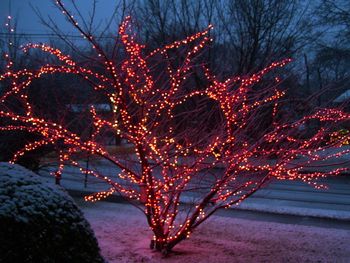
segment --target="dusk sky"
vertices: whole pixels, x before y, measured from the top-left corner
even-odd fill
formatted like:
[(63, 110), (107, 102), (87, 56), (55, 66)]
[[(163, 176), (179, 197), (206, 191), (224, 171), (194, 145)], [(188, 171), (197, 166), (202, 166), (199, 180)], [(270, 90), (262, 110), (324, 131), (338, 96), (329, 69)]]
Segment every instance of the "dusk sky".
[[(11, 15), (13, 18), (18, 19), (18, 32), (30, 34), (31, 33), (37, 34), (51, 32), (46, 27), (41, 24), (39, 19), (33, 10), (32, 6), (39, 9), (42, 14), (46, 17), (50, 15), (57, 23), (64, 32), (71, 33), (76, 33), (72, 27), (68, 25), (58, 10), (54, 5), (53, 1), (47, 0), (0, 0), (0, 20), (4, 25), (8, 15)], [(103, 19), (109, 18), (112, 14), (116, 1), (114, 0), (104, 0), (98, 2), (96, 16), (96, 21)], [(77, 5), (79, 6), (82, 13), (88, 15), (92, 1), (88, 0), (76, 0)], [(64, 3), (69, 7), (69, 0)]]

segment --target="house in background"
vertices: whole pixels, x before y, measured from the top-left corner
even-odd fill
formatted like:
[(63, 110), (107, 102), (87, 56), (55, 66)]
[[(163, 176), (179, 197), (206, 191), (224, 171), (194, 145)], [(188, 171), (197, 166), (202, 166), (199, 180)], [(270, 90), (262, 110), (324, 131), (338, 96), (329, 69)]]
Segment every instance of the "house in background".
[[(350, 113), (350, 89), (348, 89), (346, 90), (338, 96), (332, 101), (333, 106), (338, 107), (340, 107), (345, 111), (349, 113)], [(348, 128), (349, 130), (350, 128), (350, 124), (349, 122)]]
[[(93, 107), (99, 116), (110, 121), (113, 117), (112, 108), (110, 104), (106, 103), (96, 103), (94, 104), (66, 104), (66, 109), (70, 112), (71, 126), (72, 130), (73, 130), (85, 138), (89, 138), (93, 129), (92, 125), (90, 109)], [(99, 142), (105, 145), (119, 145), (121, 141), (120, 136), (111, 130), (104, 130), (98, 138)]]
[(348, 90), (347, 90), (334, 99), (333, 102), (335, 104), (342, 104), (348, 101), (350, 102), (350, 89)]
[(112, 110), (111, 105), (107, 103), (100, 103), (98, 104), (67, 104), (66, 106), (70, 111), (75, 113), (88, 112), (91, 108), (92, 107), (99, 113), (110, 113)]

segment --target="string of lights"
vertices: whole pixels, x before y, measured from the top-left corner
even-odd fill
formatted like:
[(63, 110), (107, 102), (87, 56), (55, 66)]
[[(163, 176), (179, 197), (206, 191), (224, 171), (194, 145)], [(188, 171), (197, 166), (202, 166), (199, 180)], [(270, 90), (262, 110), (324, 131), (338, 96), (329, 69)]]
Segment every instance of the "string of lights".
[[(44, 65), (38, 69), (12, 70), (13, 62), (8, 58), (7, 71), (0, 76), (0, 80), (10, 80), (11, 88), (0, 97), (2, 104), (14, 96), (20, 97), (26, 112), (22, 115), (1, 109), (0, 117), (13, 121), (11, 125), (0, 127), (7, 131), (23, 130), (41, 135), (41, 139), (29, 143), (14, 155), (13, 162), (26, 153), (48, 144), (65, 144), (58, 154), (59, 166), (53, 175), (60, 179), (66, 166), (76, 167), (84, 174), (96, 177), (108, 184), (108, 189), (86, 197), (86, 201), (98, 201), (114, 193), (121, 194), (143, 210), (150, 228), (154, 233), (151, 246), (159, 250), (169, 251), (183, 239), (189, 238), (194, 229), (219, 209), (237, 205), (273, 178), (284, 180), (301, 180), (317, 188), (326, 188), (324, 184), (317, 182), (320, 178), (339, 175), (349, 168), (335, 166), (326, 172), (312, 171), (307, 169), (332, 158), (337, 159), (350, 151), (342, 150), (328, 156), (324, 154), (327, 149), (341, 146), (345, 138), (325, 143), (335, 124), (350, 120), (350, 115), (338, 109), (320, 109), (297, 120), (288, 120), (281, 117), (282, 101), (286, 94), (279, 86), (280, 78), (271, 78), (272, 87), (263, 91), (253, 89), (270, 73), (286, 66), (292, 60), (288, 59), (273, 63), (259, 72), (248, 76), (236, 76), (223, 80), (218, 79), (207, 67), (201, 67), (206, 87), (190, 89), (192, 70), (199, 70), (194, 61), (212, 40), (209, 35), (212, 26), (198, 33), (147, 53), (144, 46), (138, 42), (131, 26), (131, 16), (125, 19), (119, 29), (119, 35), (127, 56), (120, 62), (110, 61), (96, 39), (83, 30), (61, 1), (56, 1), (57, 5), (61, 11), (94, 49), (98, 60), (104, 69), (103, 74), (82, 66), (59, 50), (43, 44), (28, 44), (23, 48), (25, 52), (36, 48), (57, 58), (57, 65)], [(37, 116), (25, 91), (30, 87), (32, 81), (45, 75), (57, 73), (72, 74), (87, 80), (97, 92), (104, 92), (112, 106), (114, 119), (106, 119), (91, 108), (93, 130), (91, 138), (85, 139), (59, 124)], [(111, 130), (133, 145), (134, 152), (131, 156), (123, 155), (113, 155), (96, 139), (103, 129)], [(84, 168), (79, 160), (82, 152), (104, 159), (117, 167), (121, 171), (113, 176), (106, 176), (97, 170)], [(258, 124), (262, 109), (271, 108), (271, 127), (263, 132), (252, 134), (252, 127)], [(317, 120), (320, 124), (316, 131), (307, 138), (300, 135), (301, 127), (306, 127), (312, 120)], [(196, 196), (186, 212), (180, 206), (184, 194), (193, 192)], [(211, 107), (203, 112), (197, 108), (189, 110), (184, 105), (194, 102), (210, 102)], [(218, 111), (222, 117), (214, 128), (206, 129), (205, 123), (209, 121), (212, 113)], [(185, 52), (183, 61), (172, 62), (181, 58), (172, 56), (174, 50)], [(153, 64), (155, 60), (165, 69), (161, 73)], [(214, 173), (211, 169), (221, 167), (220, 173)], [(160, 73), (164, 79), (159, 78)]]

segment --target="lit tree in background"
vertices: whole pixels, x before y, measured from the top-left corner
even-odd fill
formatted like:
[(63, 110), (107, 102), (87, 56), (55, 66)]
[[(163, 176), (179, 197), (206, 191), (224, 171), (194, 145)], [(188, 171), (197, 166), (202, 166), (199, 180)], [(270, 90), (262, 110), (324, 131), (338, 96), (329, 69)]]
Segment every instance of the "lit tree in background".
[[(149, 52), (138, 42), (130, 27), (130, 17), (126, 18), (119, 28), (119, 37), (125, 49), (125, 60), (116, 62), (110, 59), (92, 35), (83, 30), (61, 1), (56, 1), (58, 6), (66, 17), (96, 50), (96, 63), (102, 63), (103, 71), (79, 64), (59, 50), (43, 44), (29, 44), (23, 47), (25, 52), (36, 48), (55, 56), (60, 63), (44, 65), (37, 69), (12, 70), (12, 63), (9, 57), (6, 71), (0, 78), (11, 83), (11, 89), (2, 95), (0, 117), (7, 122), (0, 130), (11, 131), (23, 130), (40, 135), (40, 139), (31, 142), (14, 154), (12, 163), (28, 152), (43, 146), (54, 144), (59, 144), (59, 165), (55, 175), (58, 182), (65, 166), (78, 167), (83, 174), (88, 174), (104, 181), (110, 188), (85, 198), (89, 201), (98, 201), (116, 192), (124, 196), (143, 211), (154, 234), (150, 246), (166, 254), (179, 242), (189, 237), (193, 230), (218, 210), (238, 204), (272, 179), (291, 180), (301, 180), (318, 188), (326, 187), (316, 180), (321, 177), (337, 175), (346, 170), (342, 165), (333, 166), (326, 172), (314, 172), (306, 168), (326, 166), (328, 161), (349, 153), (347, 149), (328, 155), (324, 153), (328, 148), (341, 146), (342, 141), (336, 140), (327, 143), (327, 137), (338, 123), (349, 120), (350, 116), (338, 109), (319, 109), (296, 120), (284, 117), (282, 113), (286, 93), (279, 88), (279, 78), (269, 79), (270, 85), (265, 88), (254, 89), (272, 70), (285, 66), (289, 59), (274, 63), (257, 73), (247, 76), (237, 76), (222, 81), (216, 78), (203, 63), (198, 63), (200, 54), (211, 40), (208, 36), (209, 28), (186, 38)], [(71, 131), (62, 123), (52, 121), (37, 113), (26, 93), (32, 82), (48, 74), (68, 74), (85, 79), (100, 94), (104, 94), (111, 104), (115, 116), (112, 120), (103, 118), (92, 105), (90, 110), (93, 127), (91, 138), (83, 138)], [(106, 129), (116, 132), (133, 146), (134, 154), (110, 154), (98, 139), (100, 133)], [(118, 168), (120, 172), (112, 176), (107, 176), (97, 170), (87, 169), (81, 161), (82, 152), (107, 161)], [(6, 102), (15, 97), (23, 104), (23, 114), (11, 111)], [(193, 71), (200, 72), (206, 86), (196, 88), (191, 77)], [(174, 49), (185, 54), (183, 61), (172, 56)], [(180, 205), (184, 200), (190, 205)], [(266, 112), (270, 112), (270, 118), (266, 118)]]

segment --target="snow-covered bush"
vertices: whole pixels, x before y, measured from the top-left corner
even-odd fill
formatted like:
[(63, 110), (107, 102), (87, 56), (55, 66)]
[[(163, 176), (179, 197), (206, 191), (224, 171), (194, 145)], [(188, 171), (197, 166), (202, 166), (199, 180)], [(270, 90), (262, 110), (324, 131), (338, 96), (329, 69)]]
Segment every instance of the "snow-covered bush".
[(84, 218), (82, 213), (75, 204), (73, 200), (65, 193), (63, 189), (48, 183), (42, 178), (30, 171), (18, 165), (13, 165), (6, 163), (0, 163), (0, 262), (104, 262), (103, 258), (100, 256), (98, 244), (89, 224)]

